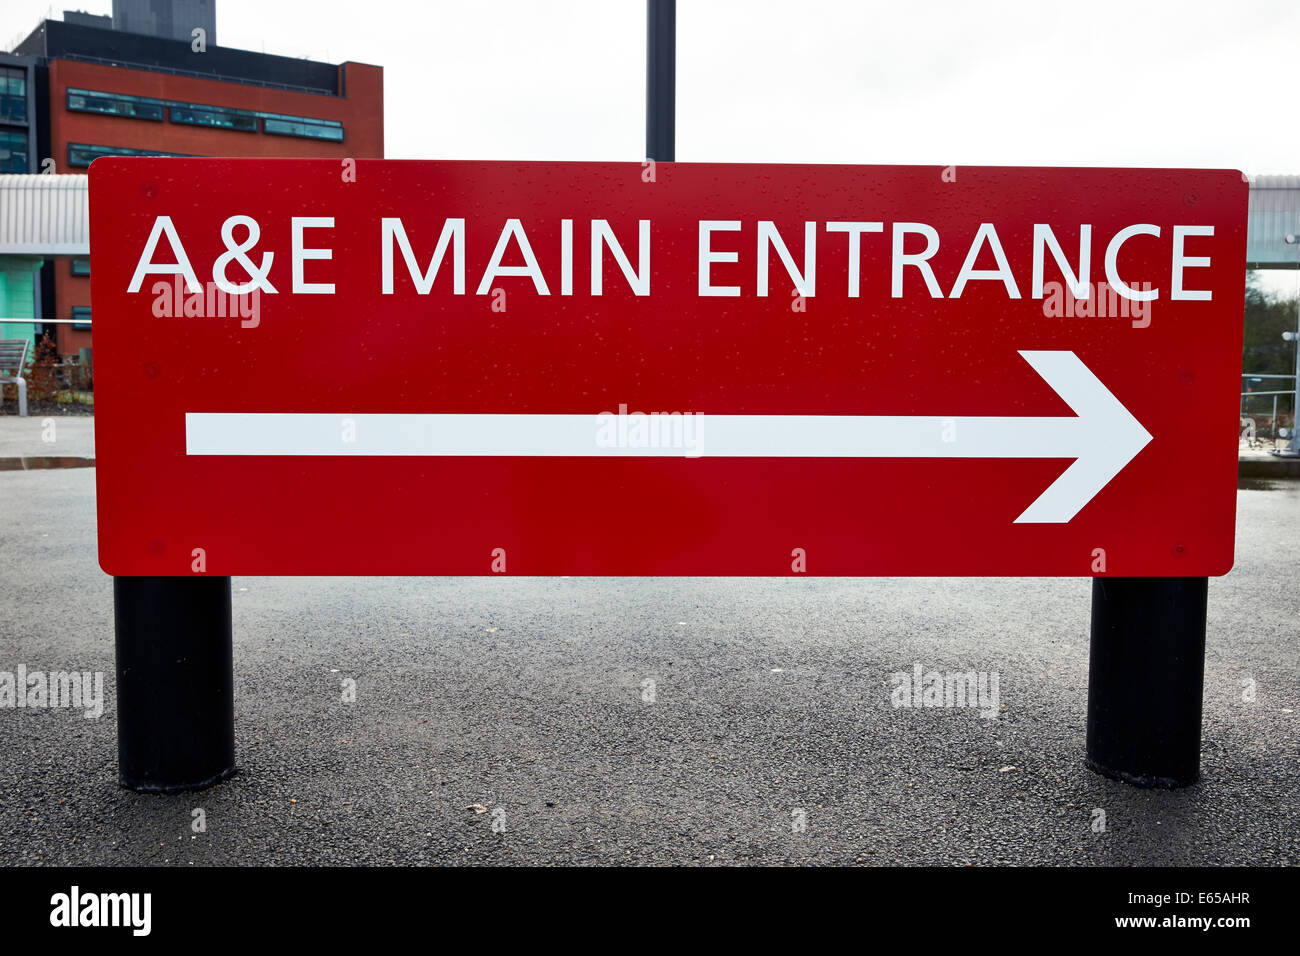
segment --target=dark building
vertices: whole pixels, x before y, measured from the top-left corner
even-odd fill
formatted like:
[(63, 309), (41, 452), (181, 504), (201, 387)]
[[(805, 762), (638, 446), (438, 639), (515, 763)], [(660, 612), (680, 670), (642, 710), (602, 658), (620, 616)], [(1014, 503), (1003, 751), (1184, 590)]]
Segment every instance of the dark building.
[(109, 15), (99, 15), (78, 11), (71, 11), (65, 10), (63, 16), (65, 22), (78, 25), (97, 27), (108, 29), (113, 29), (113, 17)]
[[(42, 22), (0, 65), (8, 69), (9, 60), (27, 62), (28, 125), (12, 127), (27, 134), (29, 171), (84, 172), (95, 158), (106, 155), (383, 158), (383, 67), (350, 62), (334, 64), (215, 46), (215, 0), (128, 0), (114, 3), (111, 24), (85, 14)], [(42, 317), (63, 320), (45, 327), (54, 330), (60, 354), (73, 354), (91, 345), (89, 261), (76, 259), (49, 263), (41, 270)], [(194, 29), (208, 30), (203, 44), (191, 36)], [(11, 128), (0, 117), (0, 135)], [(154, 32), (131, 32), (127, 24)]]
[(215, 0), (113, 0), (111, 21), (114, 29), (180, 40), (190, 43), (195, 37), (194, 30), (202, 30), (206, 43), (216, 45)]

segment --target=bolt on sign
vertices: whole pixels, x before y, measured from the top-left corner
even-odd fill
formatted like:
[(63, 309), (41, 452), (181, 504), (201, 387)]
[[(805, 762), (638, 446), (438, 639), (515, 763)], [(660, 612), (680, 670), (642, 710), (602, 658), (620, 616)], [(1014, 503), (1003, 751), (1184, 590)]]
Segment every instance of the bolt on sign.
[(704, 575), (1221, 575), (1231, 568), (1233, 548), (1247, 185), (1239, 172), (1222, 170), (561, 163), (106, 158), (91, 165), (100, 564), (109, 574)]

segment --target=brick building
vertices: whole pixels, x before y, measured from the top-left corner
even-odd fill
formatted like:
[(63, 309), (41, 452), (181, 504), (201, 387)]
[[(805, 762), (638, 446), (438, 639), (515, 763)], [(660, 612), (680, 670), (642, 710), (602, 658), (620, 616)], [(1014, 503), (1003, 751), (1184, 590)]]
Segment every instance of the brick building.
[[(112, 18), (65, 14), (64, 21), (46, 20), (12, 51), (31, 65), (35, 110), (31, 153), (40, 159), (32, 172), (81, 173), (96, 158), (103, 155), (383, 158), (383, 67), (350, 62), (333, 64), (215, 46), (215, 1), (174, 0), (167, 17), (157, 16), (158, 0), (152, 0), (146, 17), (118, 0)], [(54, 332), (60, 354), (74, 354), (91, 345), (89, 260), (73, 258), (49, 261), (41, 268), (39, 306), (41, 318), (64, 320), (43, 325)], [(187, 30), (188, 8), (211, 15)], [(121, 29), (125, 22), (137, 30), (156, 23), (163, 36)]]

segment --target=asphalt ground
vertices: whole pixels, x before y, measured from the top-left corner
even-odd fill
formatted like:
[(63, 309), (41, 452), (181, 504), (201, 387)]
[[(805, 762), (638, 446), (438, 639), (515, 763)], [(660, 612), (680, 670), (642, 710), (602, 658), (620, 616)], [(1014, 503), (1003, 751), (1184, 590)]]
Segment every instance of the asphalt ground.
[[(818, 864), (1293, 865), (1300, 861), (1300, 644), (1300, 482), (1250, 482), (1240, 493), (1236, 568), (1210, 583), (1201, 782), (1180, 791), (1145, 791), (1100, 777), (1083, 767), (1090, 581), (1077, 579), (234, 578), (237, 776), (206, 791), (175, 796), (139, 795), (117, 786), (111, 582), (95, 561), (94, 467), (0, 471), (0, 669), (103, 671), (104, 714), (97, 720), (67, 709), (0, 709), (0, 863), (9, 864)], [(998, 674), (999, 716), (986, 720), (976, 708), (894, 708), (892, 674), (922, 669)], [(0, 457), (91, 455), (89, 419), (57, 419), (57, 441), (41, 442), (39, 420), (0, 419)], [(355, 701), (344, 701), (345, 680), (355, 681)]]

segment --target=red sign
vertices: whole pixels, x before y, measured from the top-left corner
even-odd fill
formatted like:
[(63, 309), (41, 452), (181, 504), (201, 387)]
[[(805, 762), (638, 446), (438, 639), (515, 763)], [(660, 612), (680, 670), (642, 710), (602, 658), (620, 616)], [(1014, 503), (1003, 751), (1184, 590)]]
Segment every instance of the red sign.
[(90, 168), (100, 565), (112, 575), (262, 574), (439, 575), (1220, 575), (1232, 567), (1248, 184), (1238, 172), (1205, 170), (272, 160), (99, 159)]

